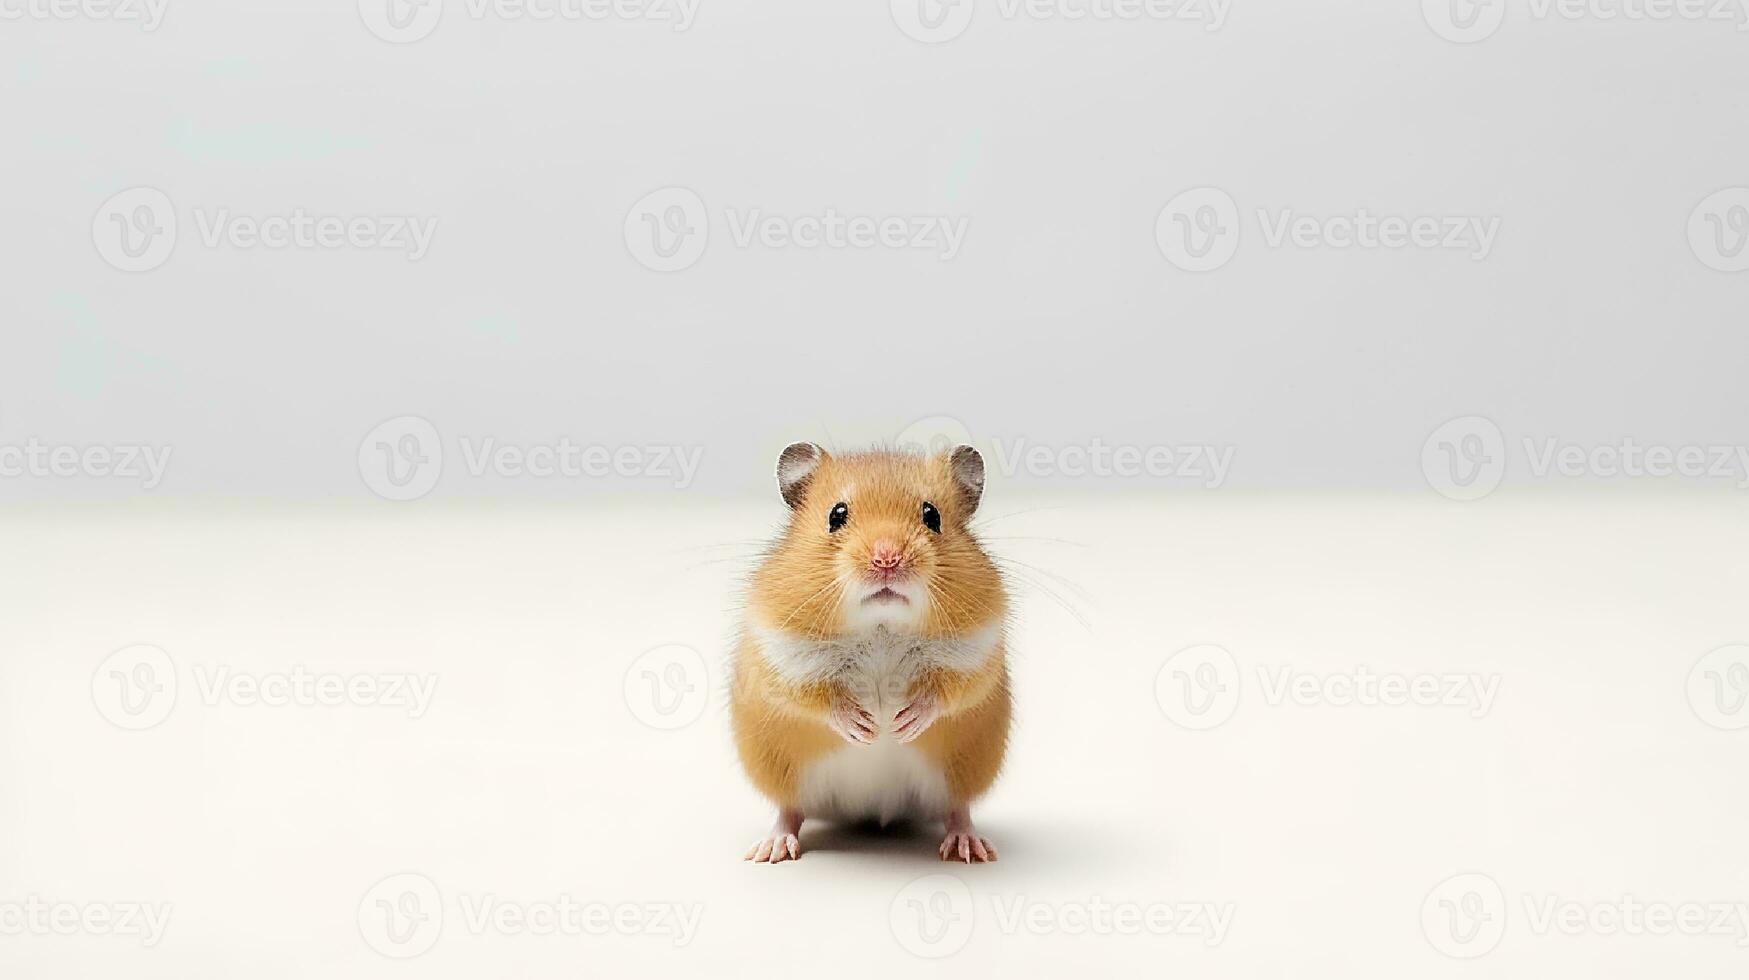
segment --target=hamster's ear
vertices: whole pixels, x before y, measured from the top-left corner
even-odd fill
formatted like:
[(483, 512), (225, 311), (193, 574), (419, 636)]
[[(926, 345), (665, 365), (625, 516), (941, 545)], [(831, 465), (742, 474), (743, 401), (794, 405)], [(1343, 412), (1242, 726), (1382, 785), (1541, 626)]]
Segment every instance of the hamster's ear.
[(968, 445), (959, 445), (949, 451), (947, 459), (950, 471), (961, 493), (968, 517), (977, 509), (985, 484), (985, 467), (981, 454), (974, 448)]
[(827, 454), (819, 446), (807, 442), (797, 442), (786, 447), (781, 453), (777, 463), (776, 473), (781, 495), (786, 504), (793, 509), (800, 506), (810, 479)]

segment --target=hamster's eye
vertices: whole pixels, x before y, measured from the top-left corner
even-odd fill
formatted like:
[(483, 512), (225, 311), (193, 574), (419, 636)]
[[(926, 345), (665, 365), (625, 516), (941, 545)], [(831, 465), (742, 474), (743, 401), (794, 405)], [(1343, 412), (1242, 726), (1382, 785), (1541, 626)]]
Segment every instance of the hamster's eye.
[(925, 526), (931, 531), (937, 533), (941, 532), (941, 516), (938, 510), (931, 502), (925, 501), (922, 505), (922, 519)]
[(838, 502), (829, 513), (828, 526), (829, 532), (835, 532), (842, 528), (848, 520), (849, 512), (848, 505), (843, 502)]

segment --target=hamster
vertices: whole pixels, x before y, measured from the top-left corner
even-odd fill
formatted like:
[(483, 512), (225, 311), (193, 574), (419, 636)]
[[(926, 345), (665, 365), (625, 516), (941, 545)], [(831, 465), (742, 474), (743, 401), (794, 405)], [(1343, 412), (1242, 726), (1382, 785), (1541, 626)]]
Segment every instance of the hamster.
[(799, 833), (805, 818), (943, 820), (942, 860), (996, 861), (996, 847), (973, 826), (969, 805), (991, 786), (1003, 761), (1012, 713), (1005, 646), (1009, 600), (1000, 571), (967, 526), (984, 493), (983, 457), (968, 445), (930, 456), (880, 450), (835, 456), (808, 442), (785, 448), (776, 464), (779, 490), (790, 511), (787, 527), (754, 572), (731, 669), (730, 717), (738, 754), (752, 783), (779, 808), (776, 823), (746, 854), (746, 860), (775, 863), (801, 856)]

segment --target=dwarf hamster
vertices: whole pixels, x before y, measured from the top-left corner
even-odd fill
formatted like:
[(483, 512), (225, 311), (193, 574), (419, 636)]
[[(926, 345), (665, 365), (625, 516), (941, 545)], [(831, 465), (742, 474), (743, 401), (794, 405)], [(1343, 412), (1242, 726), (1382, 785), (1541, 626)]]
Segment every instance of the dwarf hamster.
[(812, 443), (795, 443), (780, 453), (777, 484), (789, 512), (787, 526), (753, 573), (731, 671), (731, 723), (738, 753), (750, 780), (779, 808), (776, 823), (745, 855), (749, 861), (777, 863), (801, 856), (799, 834), (805, 818), (945, 821), (940, 858), (968, 862), (995, 861), (997, 850), (972, 824), (969, 805), (991, 786), (1003, 761), (1011, 715), (1011, 696), (1005, 649), (1008, 599), (1000, 570), (967, 526), (982, 497), (986, 474), (980, 453), (967, 445), (929, 456), (883, 450), (833, 456)]

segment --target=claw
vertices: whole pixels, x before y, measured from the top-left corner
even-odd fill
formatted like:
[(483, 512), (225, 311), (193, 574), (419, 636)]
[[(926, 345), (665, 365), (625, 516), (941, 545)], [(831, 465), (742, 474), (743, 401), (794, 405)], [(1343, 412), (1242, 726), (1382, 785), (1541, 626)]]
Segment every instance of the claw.
[(871, 744), (878, 736), (878, 727), (872, 715), (859, 704), (850, 700), (845, 700), (834, 706), (828, 713), (826, 720), (827, 726), (836, 734), (847, 741), (860, 744)]
[(988, 863), (996, 861), (998, 856), (996, 849), (990, 841), (974, 832), (950, 831), (945, 837), (937, 852), (943, 861), (957, 861), (965, 863)]
[(895, 714), (893, 732), (899, 742), (906, 743), (914, 740), (930, 727), (939, 717), (938, 701), (933, 694), (925, 692), (915, 696), (912, 701)]
[(789, 833), (775, 832), (754, 844), (745, 855), (744, 860), (749, 860), (755, 863), (767, 863), (776, 864), (788, 860), (800, 859), (799, 836)]

